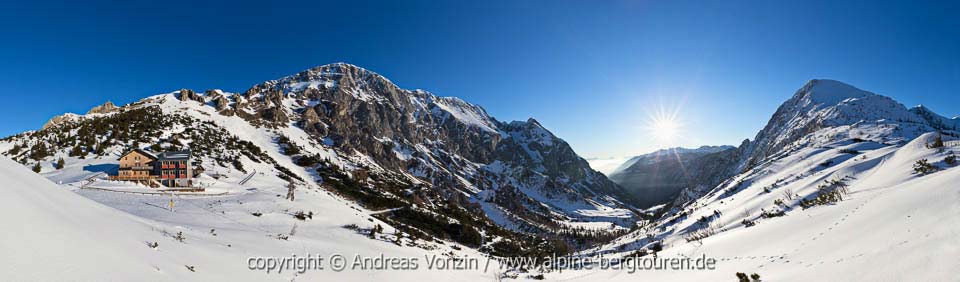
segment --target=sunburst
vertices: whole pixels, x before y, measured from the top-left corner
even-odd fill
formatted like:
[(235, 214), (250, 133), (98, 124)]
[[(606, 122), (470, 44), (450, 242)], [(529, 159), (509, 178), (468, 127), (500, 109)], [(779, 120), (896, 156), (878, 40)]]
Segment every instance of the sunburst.
[(683, 129), (684, 125), (678, 116), (681, 107), (673, 107), (671, 109), (662, 105), (657, 110), (650, 113), (644, 128), (649, 136), (653, 138), (660, 146), (674, 146), (679, 142), (683, 133)]

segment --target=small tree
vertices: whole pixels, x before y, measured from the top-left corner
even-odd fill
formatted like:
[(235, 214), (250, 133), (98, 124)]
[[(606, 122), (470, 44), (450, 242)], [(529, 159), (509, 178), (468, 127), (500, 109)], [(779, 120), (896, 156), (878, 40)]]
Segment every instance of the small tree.
[(293, 182), (289, 182), (287, 186), (288, 190), (285, 199), (292, 201), (294, 201), (295, 197), (295, 192), (296, 186)]
[(783, 190), (782, 193), (784, 197), (787, 201), (792, 201), (794, 197), (794, 193), (793, 193), (792, 189), (787, 188)]
[(380, 224), (377, 224), (377, 225), (372, 228), (371, 227), (370, 238), (376, 238), (376, 234), (382, 232), (383, 228)]
[(938, 134), (935, 138), (933, 142), (927, 145), (928, 148), (942, 148), (944, 147), (944, 143), (942, 139), (942, 135)]
[(396, 245), (401, 246), (402, 244), (403, 233), (399, 230), (396, 230), (394, 236), (395, 234), (394, 242)]
[(916, 162), (913, 166), (914, 172), (923, 175), (933, 173), (939, 170), (939, 168), (929, 163), (927, 159), (921, 159)]
[(68, 154), (68, 156), (75, 157), (83, 157), (85, 154), (84, 150), (83, 150), (79, 144), (72, 147)]
[(35, 173), (40, 173), (42, 169), (40, 163), (35, 163), (35, 164), (32, 169)]
[(944, 159), (946, 160), (944, 160), (946, 164), (953, 166), (957, 165), (957, 160), (956, 155), (951, 152), (951, 154)]
[(63, 158), (61, 156), (61, 159), (60, 157), (55, 165), (55, 168), (59, 170), (59, 169), (63, 169), (65, 165), (65, 162)]

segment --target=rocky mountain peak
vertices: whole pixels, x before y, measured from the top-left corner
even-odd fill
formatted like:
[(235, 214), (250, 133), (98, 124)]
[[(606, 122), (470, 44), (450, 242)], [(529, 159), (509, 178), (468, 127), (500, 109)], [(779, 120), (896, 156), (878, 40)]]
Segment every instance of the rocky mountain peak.
[(879, 95), (859, 89), (851, 85), (836, 80), (826, 79), (812, 79), (797, 91), (791, 100), (795, 100), (804, 104), (817, 105), (834, 105), (848, 99), (856, 99), (870, 97)]
[(117, 110), (119, 108), (110, 101), (107, 101), (107, 102), (101, 105), (92, 108), (86, 113), (89, 114), (103, 114), (112, 112)]
[(947, 118), (938, 114), (923, 105), (919, 105), (908, 110), (915, 114), (921, 118), (925, 121), (931, 126), (939, 130), (951, 130), (955, 131), (960, 130), (960, 117)]
[[(797, 142), (803, 143), (829, 141), (821, 138), (852, 138), (851, 134), (863, 134), (859, 138), (882, 140), (880, 139), (911, 139), (922, 130), (905, 130), (904, 125), (914, 126), (927, 124), (922, 119), (891, 98), (869, 92), (839, 81), (826, 79), (814, 79), (805, 84), (788, 100), (780, 106), (749, 147), (742, 169), (748, 168), (789, 146), (801, 146)], [(809, 135), (825, 128), (836, 128), (841, 126), (861, 128), (863, 130), (845, 130), (829, 137), (815, 137)]]

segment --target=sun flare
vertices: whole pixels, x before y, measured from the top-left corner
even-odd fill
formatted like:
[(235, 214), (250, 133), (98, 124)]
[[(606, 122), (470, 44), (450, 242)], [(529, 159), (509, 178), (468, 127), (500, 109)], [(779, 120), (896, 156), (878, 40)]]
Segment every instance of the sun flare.
[(678, 117), (679, 108), (668, 109), (662, 106), (658, 110), (650, 114), (644, 127), (648, 135), (654, 139), (660, 145), (664, 145), (669, 146), (676, 145), (683, 133), (683, 124)]
[(662, 120), (657, 120), (653, 121), (651, 128), (651, 132), (653, 136), (659, 140), (664, 141), (670, 141), (675, 140), (679, 132), (680, 124), (674, 120), (668, 119), (664, 119)]

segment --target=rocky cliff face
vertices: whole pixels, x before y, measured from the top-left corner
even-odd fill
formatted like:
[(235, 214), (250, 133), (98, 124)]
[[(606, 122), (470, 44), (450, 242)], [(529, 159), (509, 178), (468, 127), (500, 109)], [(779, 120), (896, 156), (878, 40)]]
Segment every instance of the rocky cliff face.
[(99, 106), (97, 106), (91, 109), (87, 112), (88, 116), (90, 114), (105, 114), (117, 111), (118, 107), (108, 100), (107, 102)]
[[(536, 206), (507, 212), (517, 214), (536, 213), (538, 217), (568, 220), (616, 219), (617, 224), (632, 224), (630, 212), (618, 211), (615, 216), (580, 211), (603, 207), (616, 209), (627, 205), (617, 199), (631, 199), (622, 189), (594, 170), (565, 143), (532, 119), (527, 121), (501, 122), (491, 117), (480, 107), (452, 97), (439, 97), (425, 91), (401, 89), (379, 74), (352, 65), (340, 63), (313, 68), (291, 76), (258, 84), (242, 94), (214, 100), (215, 105), (231, 104), (233, 108), (220, 110), (236, 113), (254, 123), (267, 127), (298, 127), (346, 157), (367, 161), (374, 172), (394, 175), (413, 182), (465, 195), (473, 201), (489, 201), (502, 191), (517, 190), (521, 199), (543, 203), (546, 208)], [(533, 225), (552, 225), (542, 220), (533, 222), (517, 217), (508, 220)]]

